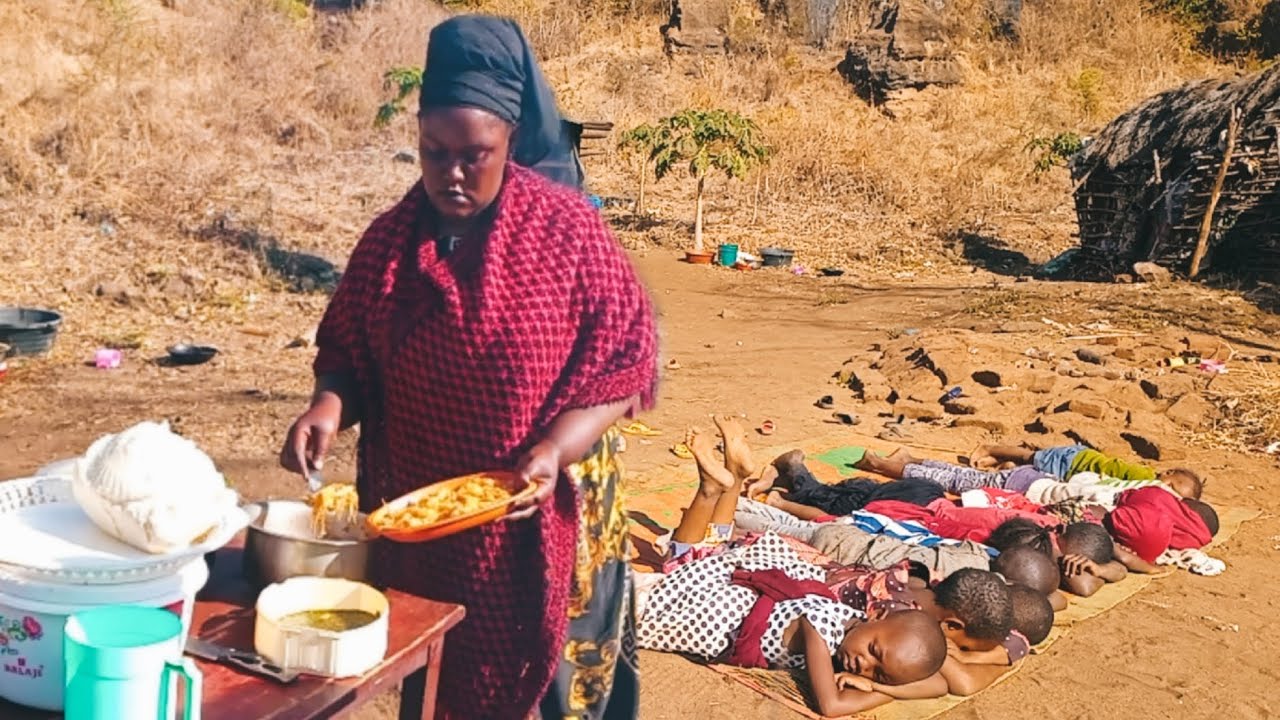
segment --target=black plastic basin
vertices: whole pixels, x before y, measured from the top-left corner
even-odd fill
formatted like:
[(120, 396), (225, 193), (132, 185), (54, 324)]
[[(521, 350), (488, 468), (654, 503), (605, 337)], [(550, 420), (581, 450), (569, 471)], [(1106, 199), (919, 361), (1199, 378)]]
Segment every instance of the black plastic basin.
[(62, 316), (56, 312), (42, 309), (15, 307), (0, 307), (0, 342), (11, 347), (9, 354), (15, 356), (34, 356), (46, 353), (51, 349), (62, 321)]

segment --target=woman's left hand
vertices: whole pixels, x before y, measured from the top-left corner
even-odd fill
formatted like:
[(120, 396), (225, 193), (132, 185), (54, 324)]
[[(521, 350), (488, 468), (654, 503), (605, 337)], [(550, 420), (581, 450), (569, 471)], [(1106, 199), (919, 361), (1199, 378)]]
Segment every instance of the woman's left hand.
[(561, 467), (561, 455), (559, 450), (553, 443), (540, 443), (529, 450), (518, 462), (515, 471), (524, 481), (537, 483), (537, 488), (531, 495), (518, 501), (513, 507), (513, 512), (507, 516), (507, 520), (520, 520), (529, 518), (546, 502), (552, 497)]

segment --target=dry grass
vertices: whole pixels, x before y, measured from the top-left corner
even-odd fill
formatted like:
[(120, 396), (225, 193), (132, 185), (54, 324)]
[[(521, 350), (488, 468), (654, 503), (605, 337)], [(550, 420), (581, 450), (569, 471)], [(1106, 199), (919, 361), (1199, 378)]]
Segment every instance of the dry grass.
[[(774, 243), (799, 249), (801, 262), (855, 265), (869, 271), (926, 272), (939, 261), (946, 239), (965, 229), (999, 236), (1038, 260), (1071, 243), (1072, 218), (1066, 173), (1033, 176), (1028, 139), (1065, 130), (1087, 133), (1136, 100), (1185, 80), (1222, 70), (1187, 50), (1189, 40), (1173, 21), (1145, 10), (1142, 0), (1068, 0), (1027, 5), (1017, 46), (993, 38), (980, 0), (954, 3), (949, 11), (967, 76), (963, 86), (926, 91), (893, 107), (896, 119), (857, 100), (835, 72), (838, 42), (827, 52), (796, 42), (809, 23), (793, 2), (789, 35), (779, 34), (750, 1), (725, 0), (723, 7), (738, 52), (728, 57), (669, 63), (659, 50), (657, 4), (651, 0), (479, 0), (482, 10), (516, 16), (537, 46), (566, 109), (579, 118), (610, 118), (622, 128), (694, 106), (726, 106), (757, 118), (777, 151), (773, 164), (752, 183), (712, 183), (708, 227), (712, 241), (733, 240), (750, 249)], [(343, 197), (351, 153), (409, 145), (413, 130), (408, 118), (376, 133), (369, 122), (383, 96), (381, 73), (390, 66), (420, 63), (426, 31), (445, 11), (424, 0), (384, 0), (349, 16), (312, 17), (291, 0), (229, 0), (217, 3), (181, 2), (171, 11), (155, 0), (46, 0), (0, 5), (0, 21), (7, 35), (0, 74), (0, 220), (23, 236), (41, 231), (64, 235), (109, 222), (128, 225), (135, 237), (184, 235), (227, 212), (292, 244), (345, 252), (333, 239), (343, 232), (348, 247), (364, 220), (403, 188), (403, 172), (364, 167), (358, 198)], [(624, 233), (628, 242), (684, 243), (691, 212), (688, 184), (673, 178), (653, 187), (657, 226)], [(615, 153), (589, 163), (595, 190), (610, 195), (632, 194), (635, 172)], [(859, 21), (856, 4), (838, 6), (834, 39), (852, 34)], [(112, 261), (136, 264), (137, 250), (102, 249)]]
[(1208, 393), (1208, 398), (1220, 411), (1212, 426), (1197, 440), (1202, 444), (1241, 451), (1259, 451), (1280, 440), (1280, 414), (1275, 410), (1280, 404), (1280, 372), (1255, 363), (1250, 366), (1232, 368), (1233, 381), (1231, 389)]
[(35, 73), (27, 77), (30, 63), (10, 64), (0, 85), (4, 130), (0, 137), (0, 168), (8, 220), (20, 213), (23, 222), (57, 223), (70, 214), (98, 217), (128, 216), (166, 227), (198, 214), (224, 196), (247, 196), (244, 184), (272, 156), (293, 151), (326, 152), (368, 142), (370, 113), (381, 95), (381, 72), (390, 65), (420, 63), (424, 24), (444, 13), (411, 0), (388, 0), (346, 22), (326, 22), (264, 0), (230, 0), (218, 3), (179, 3), (177, 12), (146, 0), (52, 0), (36, 3), (8, 3), (0, 8), (0, 24), (14, 43), (9, 49), (35, 60)]
[[(1174, 22), (1144, 10), (1141, 2), (1069, 1), (1027, 5), (1022, 28), (1023, 41), (1015, 46), (994, 38), (980, 3), (952, 6), (967, 81), (960, 87), (927, 91), (894, 106), (895, 119), (856, 100), (832, 69), (840, 55), (778, 41), (761, 29), (767, 25), (736, 4), (730, 9), (745, 52), (722, 59), (683, 60), (669, 66), (653, 40), (653, 20), (636, 21), (616, 35), (597, 37), (572, 56), (552, 59), (549, 67), (567, 108), (580, 117), (609, 117), (625, 127), (691, 106), (728, 105), (755, 116), (778, 151), (760, 183), (741, 183), (713, 188), (710, 233), (751, 247), (776, 242), (799, 248), (812, 262), (876, 262), (888, 250), (894, 267), (917, 268), (941, 249), (937, 241), (965, 228), (1006, 236), (1040, 260), (1071, 243), (1070, 185), (1063, 171), (1035, 177), (1026, 145), (1032, 138), (1068, 130), (1086, 134), (1135, 101), (1191, 78), (1222, 71), (1186, 49), (1190, 40)], [(686, 185), (672, 179), (654, 187), (658, 215), (684, 223), (690, 214)], [(633, 194), (634, 169), (612, 156), (604, 173), (597, 172), (597, 187), (611, 194)], [(683, 226), (649, 232), (652, 240), (684, 240)]]

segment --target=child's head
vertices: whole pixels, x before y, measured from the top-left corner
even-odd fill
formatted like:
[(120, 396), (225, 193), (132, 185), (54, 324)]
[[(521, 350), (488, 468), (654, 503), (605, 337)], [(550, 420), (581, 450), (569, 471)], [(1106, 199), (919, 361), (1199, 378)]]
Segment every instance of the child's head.
[(1010, 589), (1013, 611), (1013, 628), (1025, 636), (1031, 645), (1037, 645), (1047, 637), (1052, 627), (1054, 619), (1054, 612), (1046, 594), (1041, 593), (1031, 588), (1020, 585), (1011, 585)]
[(1201, 499), (1204, 483), (1197, 473), (1187, 468), (1173, 468), (1161, 472), (1157, 478), (1173, 489), (1175, 493), (1184, 498)]
[(1016, 546), (1004, 551), (991, 563), (992, 570), (1000, 574), (1010, 583), (1027, 587), (1046, 596), (1058, 589), (1061, 580), (1059, 567), (1051, 556), (1027, 546)]
[(998, 526), (991, 534), (986, 542), (988, 546), (1003, 552), (1015, 546), (1027, 546), (1044, 553), (1052, 556), (1052, 542), (1048, 530), (1025, 518), (1015, 518), (1007, 521)]
[(901, 685), (923, 680), (938, 672), (947, 656), (946, 640), (937, 622), (926, 613), (918, 610), (907, 610), (891, 613), (883, 618), (857, 624), (847, 633), (838, 650), (838, 658), (844, 670), (886, 685)]
[(954, 572), (934, 588), (935, 601), (940, 614), (939, 619), (945, 636), (963, 650), (983, 651), (993, 649), (1006, 638), (1012, 626), (1012, 607), (1007, 583), (996, 573), (969, 568)]
[(1220, 528), (1218, 516), (1216, 512), (1209, 504), (1195, 498), (1184, 497), (1183, 502), (1186, 505), (1201, 517), (1208, 529), (1211, 536), (1216, 536)]
[(1059, 536), (1059, 549), (1063, 555), (1081, 555), (1099, 564), (1105, 564), (1114, 560), (1114, 543), (1104, 526), (1084, 522), (1067, 525)]

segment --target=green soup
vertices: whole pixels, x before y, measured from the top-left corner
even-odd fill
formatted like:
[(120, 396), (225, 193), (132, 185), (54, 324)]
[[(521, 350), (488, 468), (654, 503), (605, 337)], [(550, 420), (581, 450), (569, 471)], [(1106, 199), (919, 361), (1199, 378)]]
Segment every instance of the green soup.
[(361, 610), (310, 610), (290, 614), (280, 619), (280, 625), (284, 627), (314, 629), (335, 632), (351, 630), (366, 626), (378, 619), (377, 614)]

